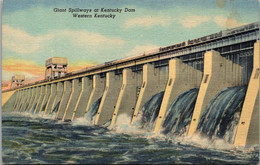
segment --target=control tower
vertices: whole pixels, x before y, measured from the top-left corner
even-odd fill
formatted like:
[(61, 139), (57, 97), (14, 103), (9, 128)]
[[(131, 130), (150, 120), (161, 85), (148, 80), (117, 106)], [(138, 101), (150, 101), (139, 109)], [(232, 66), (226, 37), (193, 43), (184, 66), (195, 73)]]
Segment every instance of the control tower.
[(48, 80), (60, 77), (65, 76), (65, 75), (67, 72), (67, 68), (68, 62), (67, 58), (59, 57), (53, 57), (46, 60), (45, 80), (46, 79)]
[(16, 76), (12, 76), (11, 84), (11, 88), (21, 86), (23, 85), (25, 80), (25, 76), (23, 75), (14, 75)]

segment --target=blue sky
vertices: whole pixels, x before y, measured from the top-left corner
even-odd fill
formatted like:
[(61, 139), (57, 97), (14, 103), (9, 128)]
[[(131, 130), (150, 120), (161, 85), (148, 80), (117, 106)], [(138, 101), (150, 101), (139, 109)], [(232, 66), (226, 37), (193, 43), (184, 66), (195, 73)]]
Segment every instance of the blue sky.
[[(4, 0), (3, 4), (2, 25), (3, 33), (3, 45), (2, 58), (3, 80), (8, 82), (13, 74), (24, 74), (29, 80), (38, 79), (44, 76), (44, 67), (46, 58), (54, 57), (67, 57), (69, 61), (69, 65), (70, 71), (102, 63), (113, 60), (135, 55), (164, 46), (214, 33), (226, 29), (258, 21), (259, 19), (259, 0), (159, 0), (71, 0)], [(131, 12), (116, 13), (115, 19), (95, 18), (73, 18), (71, 13), (67, 12), (54, 12), (53, 8), (86, 8), (90, 9), (111, 8), (130, 8), (135, 9), (135, 12)]]

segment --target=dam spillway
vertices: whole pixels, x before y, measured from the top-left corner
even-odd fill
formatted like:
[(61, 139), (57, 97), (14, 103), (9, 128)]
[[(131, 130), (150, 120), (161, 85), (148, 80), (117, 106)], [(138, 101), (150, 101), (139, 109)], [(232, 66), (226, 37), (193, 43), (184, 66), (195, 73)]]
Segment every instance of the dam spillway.
[(118, 115), (125, 114), (131, 117), (131, 123), (135, 122), (138, 116), (150, 98), (159, 93), (162, 94), (162, 98), (159, 109), (158, 115), (153, 123), (155, 132), (159, 132), (167, 116), (167, 112), (173, 102), (182, 94), (186, 91), (196, 88), (198, 89), (198, 93), (186, 135), (190, 136), (196, 133), (201, 126), (198, 126), (204, 113), (212, 100), (217, 94), (226, 88), (230, 87), (248, 85), (237, 128), (233, 143), (236, 145), (246, 146), (254, 144), (258, 144), (259, 134), (258, 116), (259, 112), (258, 108), (259, 98), (258, 94), (259, 90), (259, 27), (258, 23), (251, 24), (180, 43), (165, 47), (160, 48), (156, 51), (146, 53), (142, 55), (108, 62), (89, 68), (69, 73), (62, 77), (54, 79), (40, 81), (9, 89), (2, 92), (2, 105), (3, 111), (18, 111), (22, 112), (29, 111), (33, 113), (43, 113), (47, 114), (55, 112), (57, 120), (71, 121), (84, 116), (89, 110), (92, 112), (93, 104), (99, 103), (94, 121), (95, 125), (116, 124)]

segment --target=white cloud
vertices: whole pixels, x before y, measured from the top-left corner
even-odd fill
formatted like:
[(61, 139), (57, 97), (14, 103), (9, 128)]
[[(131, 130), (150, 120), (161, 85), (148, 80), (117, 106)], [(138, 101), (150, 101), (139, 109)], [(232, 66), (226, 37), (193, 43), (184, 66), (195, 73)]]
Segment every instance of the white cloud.
[(215, 23), (219, 25), (220, 27), (231, 28), (232, 28), (240, 26), (244, 25), (247, 23), (243, 23), (238, 21), (234, 18), (229, 18), (222, 16), (215, 16), (214, 19)]
[(3, 46), (12, 51), (20, 54), (33, 53), (39, 49), (41, 42), (44, 42), (49, 40), (53, 37), (49, 35), (47, 35), (36, 37), (31, 35), (25, 32), (18, 29), (15, 29), (7, 25), (3, 25), (2, 28), (3, 42)]
[(158, 51), (159, 47), (160, 46), (152, 45), (138, 45), (134, 47), (131, 51), (126, 54), (126, 57), (130, 57), (131, 55), (131, 57), (141, 55), (145, 53), (153, 52), (154, 51)]
[(190, 28), (195, 27), (201, 24), (202, 23), (210, 21), (211, 17), (209, 16), (203, 16), (191, 15), (179, 20), (179, 21), (185, 29), (186, 28)]
[(110, 38), (102, 35), (98, 33), (92, 33), (84, 30), (76, 31), (66, 29), (57, 33), (55, 33), (57, 37), (59, 36), (63, 36), (71, 40), (73, 43), (84, 47), (88, 45), (93, 46), (105, 47), (110, 46), (119, 46), (125, 43), (124, 42), (122, 39), (113, 37), (114, 38)]
[(107, 37), (98, 33), (90, 32), (83, 30), (78, 31), (65, 29), (66, 30), (57, 31), (53, 31), (45, 35), (39, 36), (33, 36), (25, 32), (18, 29), (13, 28), (7, 25), (3, 25), (3, 46), (13, 52), (20, 54), (27, 54), (34, 53), (42, 47), (40, 46), (46, 45), (46, 43), (53, 41), (58, 41), (58, 39), (60, 44), (64, 40), (72, 42), (75, 46), (79, 46), (83, 48), (87, 48), (87, 46), (98, 46), (101, 50), (103, 47), (120, 46), (124, 44), (124, 42), (122, 39), (114, 37)]
[(138, 26), (140, 26), (148, 28), (155, 26), (167, 26), (171, 24), (174, 20), (172, 17), (168, 16), (142, 16), (144, 17), (133, 18), (128, 20), (124, 23), (124, 27), (127, 28), (132, 28)]

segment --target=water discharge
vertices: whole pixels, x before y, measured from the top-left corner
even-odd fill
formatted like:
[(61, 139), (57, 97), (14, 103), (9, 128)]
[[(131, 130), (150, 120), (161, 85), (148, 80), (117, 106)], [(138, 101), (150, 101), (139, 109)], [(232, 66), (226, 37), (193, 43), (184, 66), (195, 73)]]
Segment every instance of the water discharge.
[(143, 127), (150, 130), (153, 130), (155, 122), (158, 116), (160, 108), (164, 93), (164, 91), (160, 91), (162, 92), (157, 93), (149, 98), (148, 100), (143, 106), (140, 113), (137, 115), (141, 115), (142, 117), (141, 119)]
[(207, 135), (207, 137), (211, 138), (214, 136), (221, 138), (225, 138), (228, 142), (233, 143), (237, 125), (239, 121), (241, 111), (245, 96), (247, 87), (243, 86), (244, 87), (231, 87), (223, 90), (216, 95), (208, 104), (206, 109), (202, 115), (200, 122), (199, 122), (197, 131), (203, 134)]
[(73, 125), (86, 125), (90, 126), (95, 124), (94, 123), (98, 109), (102, 98), (101, 96), (99, 99), (94, 102), (92, 106), (91, 106), (87, 112), (83, 117), (75, 119), (73, 123)]
[(94, 122), (98, 109), (101, 101), (102, 97), (101, 97), (96, 101), (94, 103), (87, 112), (85, 116), (86, 119), (90, 121), (93, 121)]
[(58, 112), (59, 104), (60, 106), (60, 100), (54, 108), (52, 112), (53, 114), (53, 112), (56, 113)]
[[(3, 162), (7, 164), (63, 164), (67, 163), (86, 164), (110, 164), (114, 163), (121, 164), (140, 164), (144, 163), (177, 164), (208, 164), (212, 163), (217, 164), (256, 164), (259, 160), (258, 156), (259, 152), (258, 146), (254, 146), (250, 148), (241, 148), (233, 146), (233, 148), (225, 148), (219, 149), (209, 145), (204, 139), (202, 144), (196, 143), (186, 140), (180, 140), (174, 137), (168, 139), (164, 136), (151, 136), (146, 133), (127, 133), (119, 132), (102, 127), (81, 125), (73, 125), (73, 122), (69, 123), (62, 122), (54, 119), (55, 115), (52, 117), (45, 117), (46, 115), (40, 113), (36, 114), (24, 113), (10, 113), (8, 114), (3, 114), (2, 121), (2, 144)], [(118, 124), (126, 117), (119, 118)], [(130, 120), (124, 124), (125, 126)], [(202, 142), (202, 138), (198, 141)]]
[(167, 113), (161, 129), (162, 129), (162, 133), (166, 134), (170, 133), (176, 135), (186, 135), (186, 134), (188, 130), (193, 112), (195, 106), (196, 100), (198, 94), (198, 90), (199, 89), (195, 88), (187, 91), (178, 96), (173, 102), (170, 106)]
[[(2, 132), (3, 134), (3, 162), (12, 164), (21, 163), (25, 164), (34, 163), (46, 164), (47, 163), (63, 163), (106, 164), (110, 163), (129, 164), (151, 163), (180, 164), (207, 164), (211, 163), (218, 164), (256, 164), (259, 160), (259, 146), (255, 145), (250, 148), (238, 147), (231, 144), (233, 139), (246, 91), (246, 87), (232, 87), (219, 92), (210, 102), (202, 116), (197, 133), (193, 136), (179, 136), (185, 134), (190, 123), (196, 100), (198, 93), (198, 89), (194, 88), (183, 93), (177, 97), (170, 106), (166, 114), (165, 120), (162, 126), (161, 134), (154, 133), (153, 130), (155, 122), (158, 116), (164, 93), (163, 91), (156, 94), (149, 98), (140, 111), (135, 122), (131, 124), (131, 117), (126, 114), (122, 114), (118, 116), (114, 126), (106, 127), (108, 126), (99, 127), (94, 125), (95, 118), (101, 101), (101, 97), (93, 104), (84, 117), (76, 119), (70, 123), (55, 120), (56, 112), (47, 115), (42, 112), (37, 113), (23, 112), (15, 112), (4, 114), (2, 118), (3, 124)], [(203, 133), (210, 137), (217, 137), (213, 140), (204, 136)]]
[(32, 114), (36, 112), (35, 111), (37, 105), (35, 104), (30, 111)]

